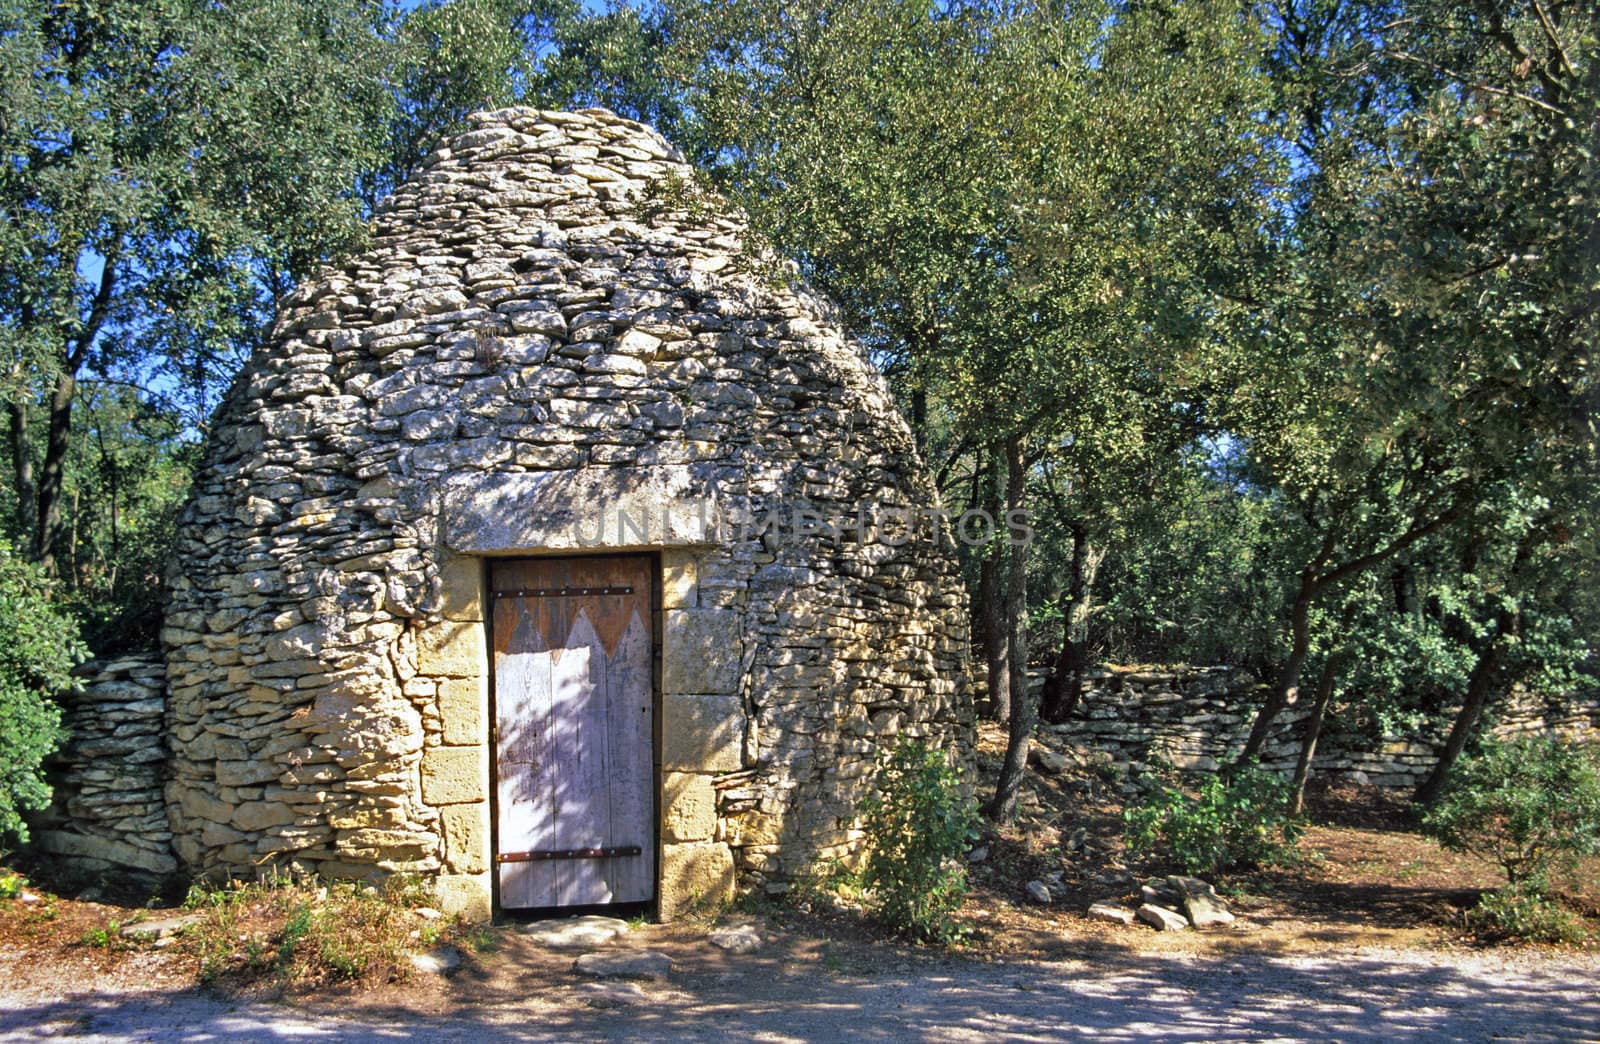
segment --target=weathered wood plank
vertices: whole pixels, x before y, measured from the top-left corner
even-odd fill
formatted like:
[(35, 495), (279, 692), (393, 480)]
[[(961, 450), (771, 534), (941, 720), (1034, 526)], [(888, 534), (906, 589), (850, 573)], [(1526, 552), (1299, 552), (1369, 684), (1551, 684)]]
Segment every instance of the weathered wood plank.
[[(537, 624), (538, 607), (519, 602), (509, 602), (496, 608), (494, 624), (498, 643), (503, 635), (504, 651), (497, 649), (496, 659), (499, 838), (500, 849), (515, 851), (547, 847), (554, 810), (549, 778), (544, 769), (551, 759), (551, 658)], [(556, 870), (547, 866), (503, 866), (499, 868), (502, 905), (521, 908), (553, 904)]]
[[(565, 795), (558, 830), (564, 847), (581, 847), (610, 844), (610, 811), (607, 794), (610, 783), (605, 766), (605, 704), (598, 698), (606, 683), (606, 657), (583, 604), (576, 612), (560, 665), (555, 672), (557, 699), (561, 714), (559, 786)], [(562, 884), (561, 905), (584, 905), (610, 902), (611, 896), (600, 859), (572, 862)]]
[(653, 805), (653, 774), (650, 725), (652, 713), (650, 634), (642, 613), (634, 612), (618, 643), (615, 656), (610, 659), (606, 693), (608, 744), (612, 752), (612, 775), (608, 795), (611, 805), (612, 845), (639, 845), (641, 856), (608, 860), (618, 902), (647, 901), (653, 893), (654, 880)]
[(498, 864), (503, 907), (579, 905), (649, 900), (654, 894), (655, 841), (649, 560), (636, 555), (497, 562), (491, 570), (496, 679), (499, 852), (639, 847), (640, 855), (589, 859), (531, 860)]

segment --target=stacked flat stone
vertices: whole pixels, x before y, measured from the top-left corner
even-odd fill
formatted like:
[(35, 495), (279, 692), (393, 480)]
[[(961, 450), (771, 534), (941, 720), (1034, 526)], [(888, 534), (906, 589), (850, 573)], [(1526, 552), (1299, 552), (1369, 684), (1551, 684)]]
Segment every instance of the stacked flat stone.
[[(181, 526), (165, 631), (173, 776), (168, 791), (176, 850), (186, 866), (210, 872), (246, 872), (267, 863), (345, 877), (406, 870), (487, 894), (487, 741), (480, 560), (456, 553), (563, 508), (537, 499), (543, 476), (568, 475), (567, 489), (626, 490), (632, 475), (714, 504), (731, 536), (695, 549), (664, 550), (663, 905), (676, 864), (721, 880), (734, 863), (749, 876), (781, 878), (858, 846), (854, 812), (881, 746), (903, 732), (967, 752), (972, 720), (966, 683), (962, 588), (945, 538), (898, 545), (816, 533), (785, 539), (738, 528), (775, 510), (854, 516), (862, 503), (930, 506), (937, 498), (882, 380), (824, 302), (749, 242), (743, 220), (700, 189), (680, 155), (650, 129), (600, 110), (565, 113), (512, 109), (478, 114), (380, 208), (369, 251), (299, 287), (285, 302), (271, 337), (227, 394)], [(451, 504), (466, 503), (466, 522), (446, 523)]]
[[(1157, 761), (1191, 772), (1214, 772), (1242, 749), (1266, 688), (1250, 671), (1223, 667), (1101, 668), (1085, 672), (1085, 684), (1075, 715), (1065, 723), (1048, 727), (1054, 736), (1078, 749), (1080, 760), (1096, 759), (1125, 772), (1149, 769)], [(1320, 739), (1312, 773), (1319, 778), (1336, 778), (1398, 790), (1413, 790), (1433, 769), (1446, 738), (1442, 727), (1434, 736), (1373, 738), (1331, 731)], [(1600, 697), (1569, 695), (1547, 700), (1520, 688), (1491, 712), (1490, 733), (1503, 738), (1534, 733), (1579, 741), (1600, 738)], [(1304, 699), (1286, 708), (1277, 718), (1262, 748), (1260, 764), (1270, 771), (1290, 776), (1295, 766), (1310, 707)], [(1046, 672), (1030, 672), (1030, 685), (1042, 688)]]
[(67, 740), (47, 769), (54, 796), (51, 807), (32, 822), (32, 838), (39, 848), (92, 871), (117, 866), (163, 877), (176, 869), (163, 791), (167, 754), (164, 720), (164, 667), (159, 653), (87, 663), (77, 671), (80, 687), (60, 695)]

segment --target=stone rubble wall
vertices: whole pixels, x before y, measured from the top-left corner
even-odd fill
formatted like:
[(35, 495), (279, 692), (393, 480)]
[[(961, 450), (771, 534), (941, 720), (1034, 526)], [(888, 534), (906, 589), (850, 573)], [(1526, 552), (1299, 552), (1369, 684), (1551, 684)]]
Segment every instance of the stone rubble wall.
[(480, 556), (559, 548), (558, 522), (670, 489), (681, 502), (713, 502), (727, 533), (718, 539), (631, 538), (637, 548), (665, 547), (662, 620), (663, 900), (721, 888), (736, 865), (751, 877), (784, 877), (858, 844), (852, 810), (869, 787), (877, 749), (900, 733), (924, 735), (971, 756), (962, 584), (947, 548), (741, 531), (775, 511), (853, 515), (861, 502), (922, 506), (937, 503), (906, 426), (861, 347), (843, 336), (829, 307), (746, 241), (743, 220), (694, 188), (694, 173), (655, 132), (597, 109), (571, 114), (512, 109), (479, 114), (380, 209), (367, 253), (302, 285), (284, 304), (268, 346), (254, 356), (226, 397), (182, 522), (166, 627), (172, 772), (167, 791), (177, 853), (187, 868), (221, 874), (272, 864), (342, 877), (409, 871), (480, 898), (488, 893), (488, 705)]
[(53, 788), (53, 804), (30, 823), (35, 847), (92, 872), (114, 868), (164, 876), (176, 870), (163, 790), (168, 756), (165, 734), (165, 669), (159, 653), (87, 663), (76, 671), (81, 687), (60, 696), (68, 739), (47, 765), (47, 777)]
[[(1250, 672), (1227, 667), (1199, 668), (1099, 669), (1088, 672), (1080, 704), (1071, 721), (1046, 727), (1081, 750), (1098, 753), (1121, 770), (1139, 770), (1156, 758), (1188, 771), (1213, 772), (1232, 758), (1243, 745), (1266, 687)], [(1433, 741), (1389, 737), (1375, 743), (1364, 737), (1324, 733), (1313, 763), (1313, 777), (1331, 777), (1398, 790), (1412, 790), (1433, 770), (1447, 725)], [(1504, 736), (1535, 733), (1554, 734), (1570, 739), (1600, 738), (1600, 699), (1550, 701), (1519, 691), (1511, 702), (1490, 709), (1494, 734)], [(1299, 739), (1311, 712), (1307, 700), (1284, 709), (1263, 748), (1262, 765), (1278, 773), (1292, 774), (1297, 759)], [(1030, 672), (1030, 685), (1043, 686), (1045, 671)]]

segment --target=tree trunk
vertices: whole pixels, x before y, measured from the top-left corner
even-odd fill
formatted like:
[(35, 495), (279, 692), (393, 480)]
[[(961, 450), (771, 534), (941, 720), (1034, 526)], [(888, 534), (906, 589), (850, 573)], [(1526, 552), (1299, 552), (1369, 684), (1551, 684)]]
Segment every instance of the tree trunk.
[(33, 546), (34, 558), (48, 576), (56, 575), (57, 542), (62, 525), (61, 502), (69, 444), (73, 401), (76, 388), (75, 375), (65, 368), (58, 373), (51, 397), (47, 423), (45, 454), (38, 478), (38, 510)]
[(1310, 609), (1317, 590), (1313, 575), (1303, 572), (1299, 591), (1291, 612), (1291, 650), (1266, 701), (1257, 714), (1244, 747), (1236, 763), (1241, 765), (1257, 758), (1277, 717), (1288, 704), (1297, 687), (1300, 674), (1309, 651), (1310, 641)]
[(1063, 629), (1062, 645), (1042, 693), (1040, 717), (1051, 723), (1063, 722), (1075, 711), (1082, 692), (1084, 671), (1087, 665), (1086, 643), (1094, 580), (1104, 555), (1089, 544), (1085, 527), (1075, 523), (1072, 527), (1073, 546), (1068, 594), (1062, 603)]
[[(1014, 818), (1021, 785), (1025, 772), (1031, 738), (1038, 716), (1038, 703), (1029, 697), (1027, 679), (1027, 547), (1011, 546), (1008, 563), (1006, 609), (1010, 655), (1009, 667), (1011, 706), (1007, 749), (993, 800), (985, 811), (989, 818), (998, 823), (1008, 823)], [(1025, 471), (1021, 437), (1013, 437), (1007, 444), (1007, 518), (1026, 506)]]
[(25, 534), (30, 543), (34, 538), (37, 516), (37, 490), (35, 482), (29, 427), (29, 405), (26, 388), (20, 386), (21, 377), (17, 376), (19, 386), (14, 390), (13, 397), (8, 405), (10, 446), (15, 488), (18, 501), (18, 522), (20, 531)]
[(1290, 813), (1297, 816), (1303, 809), (1305, 788), (1309, 777), (1310, 769), (1337, 677), (1342, 664), (1342, 654), (1334, 651), (1327, 657), (1318, 680), (1312, 709), (1301, 744), (1291, 785)]
[[(1010, 716), (1010, 655), (1003, 580), (1006, 546), (997, 534), (991, 542), (980, 565), (980, 579), (978, 597), (979, 630), (983, 641), (982, 651), (986, 670), (989, 712), (997, 721), (1006, 722)], [(1000, 529), (1001, 506), (998, 476), (992, 462), (986, 482), (984, 509), (994, 516)]]
[[(1438, 760), (1426, 779), (1418, 787), (1412, 796), (1415, 802), (1426, 805), (1433, 803), (1438, 797), (1451, 769), (1477, 730), (1484, 711), (1500, 677), (1508, 649), (1521, 626), (1521, 610), (1503, 600), (1496, 614), (1494, 631), (1480, 650), (1468, 683), (1462, 706), (1454, 721)], [(1518, 591), (1535, 549), (1548, 535), (1545, 525), (1539, 523), (1525, 532), (1518, 543), (1503, 597), (1510, 598)]]
[(1453, 722), (1444, 747), (1434, 767), (1414, 793), (1413, 800), (1422, 805), (1432, 804), (1439, 795), (1451, 769), (1475, 733), (1501, 670), (1507, 646), (1506, 638), (1514, 627), (1514, 614), (1509, 609), (1503, 609), (1497, 614), (1496, 631), (1479, 654), (1472, 671), (1462, 705)]

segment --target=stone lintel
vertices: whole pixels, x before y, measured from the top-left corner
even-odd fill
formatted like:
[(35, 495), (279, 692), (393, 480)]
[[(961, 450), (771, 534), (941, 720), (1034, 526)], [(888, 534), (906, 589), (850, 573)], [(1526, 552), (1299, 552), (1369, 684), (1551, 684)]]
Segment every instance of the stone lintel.
[(483, 474), (457, 480), (444, 492), (443, 530), (446, 546), (460, 554), (508, 554), (547, 550), (608, 551), (707, 546), (719, 543), (721, 523), (714, 492), (695, 479), (687, 465), (660, 465), (644, 467), (592, 467), (520, 474)]

